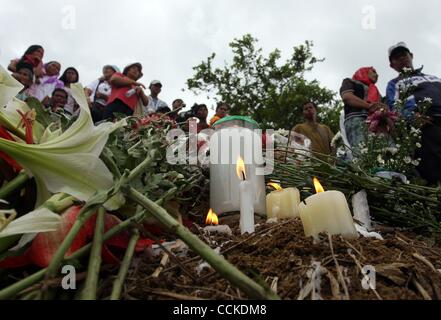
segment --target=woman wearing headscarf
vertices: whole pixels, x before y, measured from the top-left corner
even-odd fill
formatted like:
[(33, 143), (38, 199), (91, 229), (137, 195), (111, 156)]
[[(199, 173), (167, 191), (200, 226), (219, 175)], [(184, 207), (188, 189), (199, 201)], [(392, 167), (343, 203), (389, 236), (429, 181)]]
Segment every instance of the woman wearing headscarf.
[(85, 92), (90, 104), (92, 118), (95, 124), (96, 123), (103, 120), (104, 112), (107, 102), (112, 91), (112, 87), (109, 81), (115, 72), (120, 72), (119, 68), (113, 65), (107, 65), (103, 67), (103, 75), (98, 79), (94, 81), (85, 88)]
[(138, 104), (138, 102), (141, 102), (143, 106), (147, 106), (149, 102), (148, 96), (144, 93), (143, 88), (145, 89), (144, 85), (137, 81), (143, 76), (142, 69), (142, 65), (139, 63), (134, 63), (125, 67), (122, 73), (117, 72), (110, 78), (110, 82), (112, 89), (107, 105), (105, 109), (103, 119), (115, 119), (115, 113), (121, 113), (129, 116), (133, 115)]
[(65, 107), (65, 111), (71, 115), (77, 115), (79, 111), (79, 107), (73, 97), (71, 93), (71, 84), (76, 83), (79, 81), (79, 74), (77, 70), (73, 67), (68, 67), (59, 79), (59, 80), (63, 82), (64, 86), (64, 90), (68, 93), (68, 99), (67, 103)]
[(32, 66), (34, 75), (39, 78), (43, 76), (45, 72), (43, 64), (44, 50), (41, 45), (33, 45), (28, 48), (20, 59), (15, 59), (10, 62), (8, 69), (12, 72), (18, 72), (18, 70), (25, 66), (25, 67)]
[(367, 126), (366, 122), (368, 115), (383, 106), (386, 108), (388, 107), (381, 103), (382, 97), (376, 85), (378, 79), (378, 75), (374, 67), (364, 67), (357, 70), (352, 79), (348, 78), (345, 78), (340, 89), (340, 94), (343, 100), (344, 104), (345, 120), (344, 125), (349, 144), (353, 150), (358, 148), (360, 144), (366, 142), (367, 132)]
[(41, 101), (45, 106), (49, 101), (53, 91), (58, 88), (64, 88), (64, 83), (58, 79), (60, 72), (61, 64), (56, 61), (52, 61), (44, 65), (45, 73), (39, 80), (38, 83), (35, 81), (30, 90), (30, 94), (34, 97)]

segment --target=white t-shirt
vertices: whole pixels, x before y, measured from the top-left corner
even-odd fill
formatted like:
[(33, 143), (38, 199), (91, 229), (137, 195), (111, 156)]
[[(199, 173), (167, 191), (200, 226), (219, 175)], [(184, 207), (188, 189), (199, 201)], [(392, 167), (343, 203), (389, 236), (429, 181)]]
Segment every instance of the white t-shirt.
[(90, 84), (86, 87), (92, 91), (90, 98), (92, 102), (96, 102), (102, 105), (106, 105), (108, 101), (101, 99), (95, 99), (96, 92), (103, 94), (109, 97), (111, 93), (111, 85), (106, 81), (105, 80), (100, 82), (99, 78)]
[(143, 113), (148, 114), (156, 112), (158, 108), (163, 107), (168, 107), (167, 103), (159, 99), (157, 99), (153, 98), (151, 95), (147, 98), (149, 98), (149, 102), (147, 106), (143, 108), (145, 109)]

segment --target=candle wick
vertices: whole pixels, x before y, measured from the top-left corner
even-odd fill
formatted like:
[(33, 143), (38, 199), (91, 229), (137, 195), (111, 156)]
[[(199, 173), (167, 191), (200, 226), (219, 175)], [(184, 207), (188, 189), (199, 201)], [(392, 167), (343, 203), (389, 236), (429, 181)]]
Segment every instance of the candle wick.
[(246, 181), (245, 173), (243, 172), (242, 171), (243, 181)]
[(302, 201), (305, 206), (307, 205), (306, 201), (304, 200)]

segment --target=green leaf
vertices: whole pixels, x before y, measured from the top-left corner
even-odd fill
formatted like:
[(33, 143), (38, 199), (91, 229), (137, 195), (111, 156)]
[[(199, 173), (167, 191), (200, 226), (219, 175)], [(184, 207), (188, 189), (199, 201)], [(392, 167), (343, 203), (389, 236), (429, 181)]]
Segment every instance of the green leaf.
[(45, 128), (51, 125), (53, 121), (52, 120), (49, 113), (48, 113), (43, 105), (38, 99), (31, 97), (26, 100), (26, 102), (30, 108), (31, 109), (35, 109), (36, 111), (36, 120), (44, 126)]

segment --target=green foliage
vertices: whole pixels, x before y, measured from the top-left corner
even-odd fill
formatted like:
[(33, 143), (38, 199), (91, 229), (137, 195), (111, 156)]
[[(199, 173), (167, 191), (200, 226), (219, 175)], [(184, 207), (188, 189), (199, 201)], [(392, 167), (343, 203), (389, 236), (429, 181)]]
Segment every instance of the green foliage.
[(344, 106), (342, 102), (340, 101), (334, 101), (334, 103), (320, 108), (319, 111), (318, 118), (321, 123), (325, 124), (330, 127), (331, 131), (335, 134), (340, 131), (340, 127), (339, 123), (340, 119), (340, 113)]
[(304, 153), (298, 150), (286, 150), (287, 157), (295, 160), (290, 164), (276, 159), (274, 166), (275, 170), (268, 180), (280, 181), (285, 188), (296, 187), (300, 190), (303, 199), (313, 194), (312, 177), (317, 177), (321, 182), (326, 190), (338, 190), (345, 194), (348, 199), (361, 190), (366, 190), (371, 214), (376, 221), (388, 224), (395, 227), (403, 227), (424, 235), (429, 235), (441, 242), (441, 187), (434, 188), (410, 183), (406, 184), (398, 179), (385, 179), (370, 174), (354, 163), (347, 163), (334, 158), (332, 163), (322, 161), (313, 155), (302, 161), (297, 160), (304, 158)]
[(165, 194), (171, 190), (177, 190), (169, 197), (182, 202), (183, 204), (190, 195), (198, 194), (206, 187), (208, 180), (200, 168), (196, 166), (172, 165), (167, 162), (167, 148), (172, 144), (167, 139), (167, 132), (171, 129), (173, 125), (170, 121), (152, 116), (139, 120), (132, 118), (127, 119), (128, 125), (116, 131), (110, 136), (108, 141), (104, 150), (105, 156), (111, 160), (116, 168), (112, 169), (118, 171), (115, 176), (121, 174), (126, 170), (132, 170), (142, 163), (148, 157), (153, 157), (153, 161), (149, 165), (145, 167), (143, 174), (131, 181), (131, 186), (135, 188), (140, 192), (155, 201), (162, 198)]
[(312, 52), (312, 42), (308, 41), (294, 48), (290, 58), (280, 63), (281, 53), (277, 48), (264, 57), (261, 48), (256, 48), (257, 40), (247, 33), (241, 38), (229, 43), (233, 53), (233, 60), (231, 64), (227, 64), (222, 68), (213, 67), (216, 54), (214, 53), (205, 61), (194, 67), (195, 74), (187, 82), (187, 87), (195, 93), (208, 92), (215, 95), (219, 99), (231, 105), (231, 114), (248, 115), (261, 124), (262, 128), (279, 128), (290, 129), (296, 124), (302, 122), (302, 104), (307, 101), (313, 101), (320, 105), (332, 105), (335, 93), (321, 86), (317, 80), (309, 81), (305, 79), (305, 74), (313, 69), (315, 64), (325, 60), (316, 58)]

